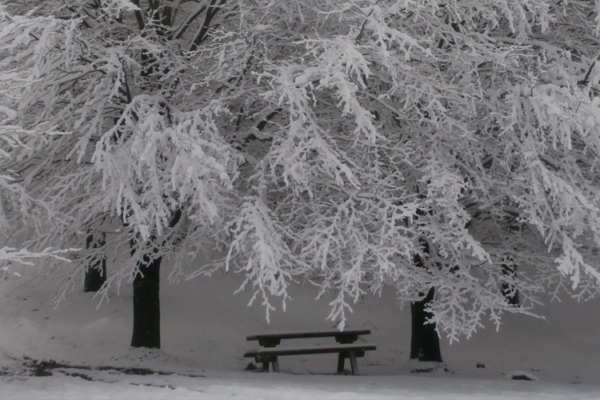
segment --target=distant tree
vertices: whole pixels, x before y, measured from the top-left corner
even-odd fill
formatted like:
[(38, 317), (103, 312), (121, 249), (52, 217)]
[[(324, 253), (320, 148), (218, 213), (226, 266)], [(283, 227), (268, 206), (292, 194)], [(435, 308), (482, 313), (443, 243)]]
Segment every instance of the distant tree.
[[(106, 256), (100, 256), (91, 261), (85, 273), (84, 282), (84, 292), (96, 292), (101, 289), (106, 281)], [(89, 234), (86, 238), (86, 249), (95, 248), (102, 248), (105, 244), (105, 234), (96, 235), (96, 236)]]

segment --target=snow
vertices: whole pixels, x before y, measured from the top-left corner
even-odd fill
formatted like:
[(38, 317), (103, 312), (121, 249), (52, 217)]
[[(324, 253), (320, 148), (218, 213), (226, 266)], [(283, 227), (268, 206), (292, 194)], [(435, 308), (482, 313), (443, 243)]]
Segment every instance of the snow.
[(369, 398), (371, 400), (406, 399), (512, 399), (543, 400), (564, 399), (597, 399), (599, 394), (597, 388), (586, 386), (576, 388), (550, 384), (483, 381), (475, 383), (465, 379), (433, 379), (422, 377), (324, 377), (284, 376), (280, 375), (262, 376), (258, 379), (249, 379), (233, 373), (226, 377), (186, 379), (173, 379), (168, 387), (147, 386), (143, 383), (133, 380), (107, 384), (98, 382), (83, 383), (75, 378), (37, 378), (35, 383), (26, 385), (19, 383), (2, 384), (3, 398), (18, 399), (82, 399), (84, 394), (86, 399), (205, 399), (209, 400), (230, 399), (299, 400), (329, 399), (354, 400)]
[[(312, 286), (298, 284), (290, 288), (293, 301), (288, 301), (287, 311), (271, 311), (271, 323), (265, 322), (264, 309), (259, 306), (247, 307), (250, 291), (232, 295), (244, 278), (231, 274), (216, 274), (210, 278), (198, 278), (172, 285), (162, 283), (162, 351), (128, 348), (131, 332), (132, 302), (131, 287), (125, 287), (120, 296), (113, 294), (109, 302), (99, 307), (92, 294), (74, 290), (56, 310), (49, 300), (58, 279), (52, 276), (36, 277), (34, 271), (22, 267), (22, 277), (6, 274), (0, 282), (0, 398), (5, 399), (251, 399), (279, 400), (354, 399), (519, 399), (600, 399), (600, 343), (600, 300), (579, 304), (572, 301), (557, 302), (536, 309), (546, 320), (509, 314), (498, 332), (491, 326), (480, 331), (471, 339), (450, 345), (446, 339), (441, 345), (446, 365), (430, 373), (410, 373), (420, 365), (408, 361), (410, 326), (410, 310), (399, 308), (393, 292), (384, 290), (382, 297), (366, 297), (356, 305), (348, 321), (350, 329), (370, 329), (372, 334), (363, 336), (358, 342), (374, 342), (378, 348), (359, 360), (361, 376), (335, 375), (337, 356), (333, 354), (281, 357), (281, 374), (244, 371), (250, 360), (242, 355), (256, 344), (246, 341), (246, 336), (258, 332), (269, 332), (332, 329), (331, 322), (325, 322), (330, 299), (315, 300), (318, 290)], [(33, 376), (32, 360), (52, 360), (65, 365), (48, 370), (53, 376)], [(334, 344), (334, 338), (284, 339), (281, 345)], [(125, 368), (148, 368), (151, 375), (125, 373)], [(509, 380), (512, 375), (531, 376), (534, 380)]]

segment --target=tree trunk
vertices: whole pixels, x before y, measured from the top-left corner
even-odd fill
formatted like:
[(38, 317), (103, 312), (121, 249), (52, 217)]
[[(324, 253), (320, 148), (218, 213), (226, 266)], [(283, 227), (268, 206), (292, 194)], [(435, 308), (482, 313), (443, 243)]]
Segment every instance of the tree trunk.
[[(133, 322), (133, 331), (131, 345), (133, 347), (161, 348), (160, 331), (160, 268), (163, 257), (154, 257), (152, 254), (148, 253), (143, 256), (139, 266), (139, 271), (134, 280), (133, 285), (134, 289), (133, 294), (134, 305)], [(168, 227), (174, 227), (179, 221), (182, 215), (181, 208), (174, 212)], [(135, 242), (132, 240), (132, 249)]]
[(432, 287), (426, 296), (423, 300), (411, 303), (412, 330), (411, 335), (411, 346), (410, 359), (417, 359), (418, 361), (435, 362), (442, 362), (442, 358), (441, 353), (439, 339), (435, 323), (427, 324), (426, 321), (433, 315), (425, 309), (429, 302), (433, 299), (435, 291)]
[(140, 265), (140, 271), (136, 276), (133, 283), (134, 290), (133, 295), (134, 302), (133, 319), (133, 332), (131, 344), (132, 347), (143, 347), (160, 349), (160, 301), (159, 292), (161, 256), (155, 259), (149, 255), (145, 255)]
[[(106, 281), (107, 278), (106, 273), (106, 260), (105, 256), (100, 258), (96, 258), (91, 261), (86, 271), (84, 281), (84, 292), (97, 292), (103, 285)], [(86, 249), (93, 248), (98, 248), (105, 245), (105, 234), (97, 235), (96, 241), (94, 241), (94, 235), (89, 234), (86, 239)]]
[[(428, 319), (432, 317), (432, 313), (425, 310), (429, 303), (433, 300), (435, 292), (435, 288), (430, 288), (425, 298), (422, 300), (411, 303), (411, 317), (412, 321), (410, 359), (427, 362), (442, 362), (439, 339), (435, 323), (426, 323)], [(414, 255), (414, 264), (421, 268), (426, 268), (419, 254)], [(420, 240), (420, 244), (425, 254), (429, 254), (430, 249), (426, 240)]]
[[(507, 302), (511, 305), (518, 307), (520, 304), (519, 295), (517, 290), (513, 284), (504, 282), (501, 285), (501, 291)], [(509, 264), (502, 264), (502, 274), (509, 277), (514, 278), (517, 276), (517, 266), (511, 263)]]

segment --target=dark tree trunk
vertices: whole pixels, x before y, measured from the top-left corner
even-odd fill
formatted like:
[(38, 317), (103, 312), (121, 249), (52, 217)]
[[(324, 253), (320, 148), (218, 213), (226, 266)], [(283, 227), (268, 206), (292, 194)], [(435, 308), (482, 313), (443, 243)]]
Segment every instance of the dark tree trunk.
[(145, 255), (139, 267), (140, 271), (136, 276), (133, 283), (133, 297), (134, 301), (133, 320), (133, 333), (131, 343), (131, 347), (143, 347), (160, 349), (160, 305), (159, 290), (161, 257), (153, 258), (149, 255)]
[(412, 330), (411, 335), (411, 346), (410, 359), (416, 359), (420, 361), (433, 362), (442, 362), (442, 358), (441, 353), (439, 339), (435, 323), (427, 324), (426, 321), (433, 315), (425, 309), (429, 302), (433, 299), (435, 291), (432, 287), (426, 296), (423, 300), (411, 303)]
[[(106, 259), (103, 257), (93, 259), (89, 264), (85, 274), (84, 283), (84, 292), (97, 292), (103, 286), (107, 279), (106, 272)], [(96, 240), (94, 240), (94, 235), (89, 234), (86, 239), (86, 249), (93, 248), (98, 248), (104, 246), (105, 242), (105, 234), (96, 235)]]
[[(442, 362), (439, 339), (435, 323), (427, 323), (427, 320), (432, 317), (432, 313), (427, 311), (426, 308), (433, 299), (435, 294), (435, 290), (432, 286), (427, 293), (424, 299), (411, 303), (411, 318), (412, 322), (410, 359), (427, 362)], [(421, 268), (426, 268), (419, 254), (415, 254), (414, 259), (415, 265)], [(425, 254), (429, 254), (429, 244), (424, 240), (420, 240), (420, 244)]]
[[(161, 345), (160, 334), (160, 268), (163, 257), (154, 257), (151, 253), (147, 253), (143, 256), (139, 266), (139, 272), (134, 279), (133, 286), (134, 289), (133, 294), (134, 305), (133, 316), (133, 331), (131, 345), (133, 347), (143, 347), (160, 349)], [(181, 218), (182, 210), (176, 210), (169, 224), (171, 228), (175, 226)], [(135, 242), (132, 242), (132, 249)], [(157, 252), (158, 248), (153, 251)]]
[[(514, 285), (510, 283), (503, 282), (501, 285), (501, 291), (507, 302), (511, 305), (516, 307), (520, 305), (519, 295)], [(514, 278), (517, 276), (517, 266), (513, 264), (502, 264), (502, 274), (509, 277)]]

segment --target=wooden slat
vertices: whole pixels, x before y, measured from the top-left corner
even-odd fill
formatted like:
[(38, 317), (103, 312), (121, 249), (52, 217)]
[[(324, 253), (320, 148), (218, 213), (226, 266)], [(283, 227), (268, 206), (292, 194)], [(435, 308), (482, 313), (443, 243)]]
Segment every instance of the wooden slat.
[(311, 331), (280, 332), (273, 332), (251, 335), (246, 338), (248, 341), (270, 339), (294, 339), (307, 338), (330, 337), (342, 336), (359, 335), (367, 335), (371, 333), (371, 331), (367, 329), (352, 329), (343, 331), (335, 330)]
[(315, 346), (293, 347), (265, 348), (252, 351), (246, 352), (244, 356), (249, 357), (265, 355), (272, 355), (281, 356), (292, 355), (313, 354), (336, 353), (347, 351), (354, 351), (361, 350), (365, 351), (370, 350), (376, 350), (376, 344), (364, 343), (362, 344), (332, 345), (333, 346)]
[(247, 351), (244, 353), (244, 357), (255, 357), (258, 353), (261, 350), (259, 349), (254, 349), (256, 350), (251, 350)]

